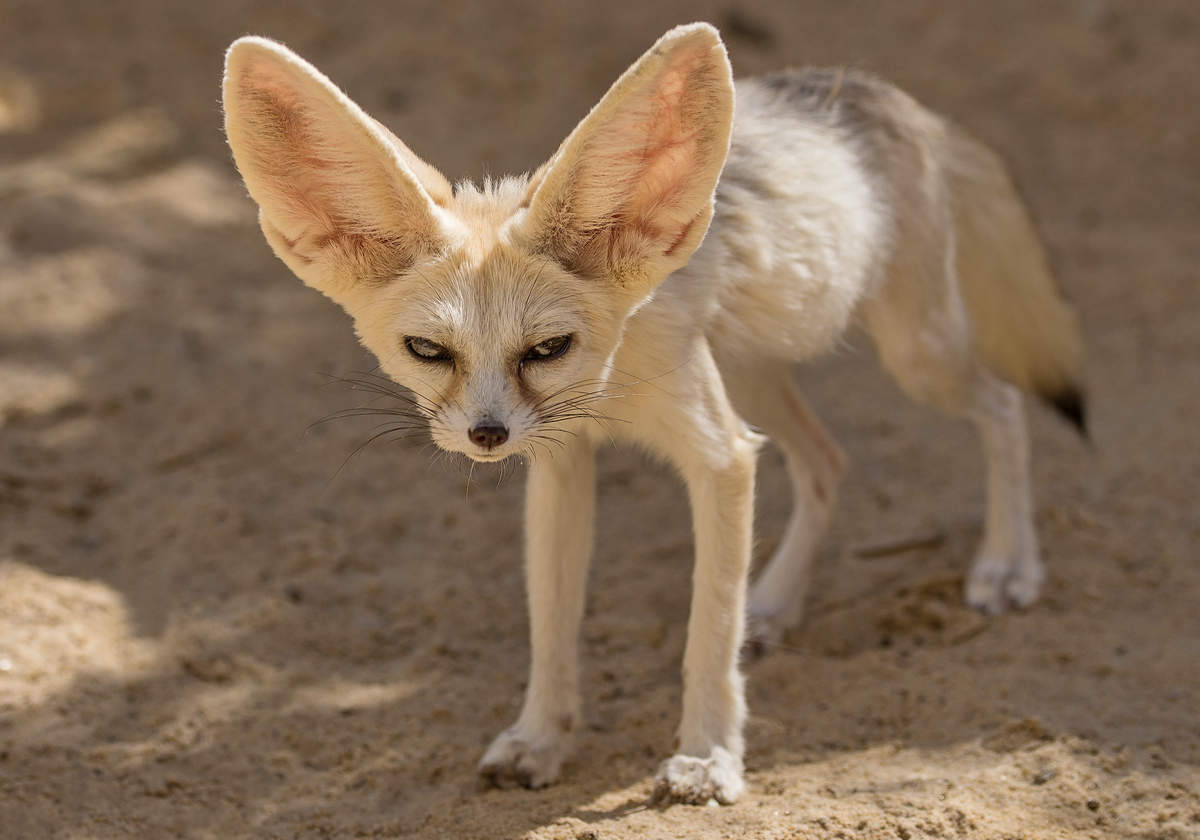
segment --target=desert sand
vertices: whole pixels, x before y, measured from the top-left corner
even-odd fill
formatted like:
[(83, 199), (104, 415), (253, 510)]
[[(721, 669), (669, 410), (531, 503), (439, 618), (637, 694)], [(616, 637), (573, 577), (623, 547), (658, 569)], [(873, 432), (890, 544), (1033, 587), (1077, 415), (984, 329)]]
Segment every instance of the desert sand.
[[(2, 0), (0, 12), (0, 838), (22, 838), (798, 838), (1200, 838), (1200, 810), (1200, 6), (1191, 0), (982, 3), (715, 2), (398, 2), (386, 4)], [(1092, 440), (1087, 444), (1042, 406), (1030, 405), (1040, 534), (1051, 574), (1040, 602), (1023, 612), (988, 618), (964, 608), (959, 590), (982, 525), (981, 457), (971, 429), (908, 402), (881, 372), (861, 335), (796, 376), (851, 459), (834, 528), (819, 559), (806, 621), (765, 657), (749, 664), (748, 793), (733, 807), (651, 806), (651, 778), (676, 726), (692, 547), (686, 497), (671, 470), (624, 449), (601, 455), (599, 533), (582, 641), (587, 726), (559, 785), (540, 791), (486, 789), (473, 769), (489, 739), (516, 716), (527, 664), (520, 525), (522, 468), (482, 469), (437, 454), (425, 439), (379, 442), (347, 458), (370, 434), (371, 420), (309, 425), (367, 399), (336, 380), (373, 367), (340, 310), (292, 278), (263, 242), (220, 132), (219, 81), (223, 47), (241, 33), (267, 34), (291, 44), (452, 179), (531, 169), (544, 159), (625, 66), (670, 26), (697, 18), (720, 26), (739, 75), (804, 63), (863, 66), (889, 77), (1004, 152), (1029, 198), (1087, 334)], [(760, 460), (757, 557), (770, 554), (789, 506), (781, 456), (769, 448)]]

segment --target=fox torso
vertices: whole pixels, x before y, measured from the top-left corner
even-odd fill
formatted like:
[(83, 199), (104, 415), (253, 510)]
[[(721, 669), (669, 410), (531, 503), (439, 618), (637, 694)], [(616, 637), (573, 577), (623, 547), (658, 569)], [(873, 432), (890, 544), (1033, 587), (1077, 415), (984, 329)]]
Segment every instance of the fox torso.
[(731, 150), (717, 188), (715, 216), (707, 237), (688, 265), (667, 279), (648, 308), (688, 311), (692, 323), (702, 323), (719, 353), (799, 361), (830, 349), (844, 330), (861, 295), (876, 282), (887, 235), (886, 202), (882, 182), (872, 179), (856, 143), (827, 105), (803, 106), (768, 78), (738, 82)]
[[(626, 393), (604, 410), (637, 422), (637, 396), (651, 390), (664, 374), (688, 363), (699, 340), (710, 344), (718, 363), (750, 364), (766, 359), (794, 362), (820, 355), (836, 343), (850, 322), (861, 299), (880, 283), (886, 263), (890, 221), (886, 183), (863, 162), (870, 151), (852, 134), (836, 100), (828, 100), (827, 71), (811, 71), (738, 81), (730, 152), (717, 187), (714, 217), (707, 236), (688, 264), (667, 278), (649, 301), (631, 316), (612, 364), (614, 381), (626, 383)], [(622, 436), (623, 425), (612, 425), (603, 433)]]

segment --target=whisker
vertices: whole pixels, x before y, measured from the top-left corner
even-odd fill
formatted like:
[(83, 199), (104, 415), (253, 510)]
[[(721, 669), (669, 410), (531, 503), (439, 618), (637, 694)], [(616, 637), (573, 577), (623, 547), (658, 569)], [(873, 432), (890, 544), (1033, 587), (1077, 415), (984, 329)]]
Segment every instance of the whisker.
[(325, 487), (328, 488), (351, 460), (366, 448), (377, 440), (390, 434), (400, 431), (405, 433), (394, 439), (403, 440), (415, 436), (425, 430), (406, 427), (387, 428), (372, 435), (348, 454), (326, 483)]
[[(566, 449), (566, 443), (550, 435), (546, 434), (533, 433), (528, 435), (528, 438), (532, 441), (541, 442), (548, 441), (557, 445), (564, 450)], [(550, 448), (544, 443), (541, 444), (547, 447), (548, 452)]]
[(548, 415), (544, 415), (541, 419), (546, 422), (555, 422), (566, 419), (591, 419), (599, 421), (604, 421), (619, 422), (627, 424), (633, 423), (629, 420), (589, 411), (577, 410), (572, 410)]
[(392, 398), (404, 403), (412, 405), (423, 411), (432, 413), (436, 408), (438, 403), (413, 387), (402, 386), (387, 377), (372, 373), (355, 373), (345, 377), (340, 377), (341, 381), (351, 386), (352, 390), (365, 391)]
[(528, 447), (525, 451), (527, 457), (531, 462), (535, 456), (535, 450), (532, 448), (536, 445), (540, 445), (546, 450), (549, 457), (553, 457), (553, 452), (547, 444), (541, 440), (531, 439)]
[(319, 426), (338, 420), (366, 416), (389, 416), (421, 421), (425, 422), (425, 416), (410, 411), (384, 408), (357, 407), (342, 410), (312, 422), (305, 430), (310, 431)]
[[(530, 407), (535, 410), (548, 401), (562, 394), (572, 391), (579, 391), (591, 385), (605, 385), (609, 384), (605, 380), (595, 379), (577, 381), (545, 395), (537, 402)], [(592, 393), (599, 392), (594, 390)]]

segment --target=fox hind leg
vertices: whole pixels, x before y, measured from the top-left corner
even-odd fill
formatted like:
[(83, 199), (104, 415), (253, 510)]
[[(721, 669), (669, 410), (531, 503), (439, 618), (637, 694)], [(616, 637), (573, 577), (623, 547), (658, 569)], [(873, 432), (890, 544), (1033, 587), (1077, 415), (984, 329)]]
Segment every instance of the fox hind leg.
[(845, 467), (843, 454), (807, 406), (792, 379), (789, 365), (769, 360), (756, 364), (722, 361), (722, 371), (735, 408), (746, 421), (770, 436), (783, 451), (792, 485), (793, 510), (779, 546), (752, 586), (748, 600), (746, 650), (753, 655), (761, 654), (801, 620), (811, 577), (810, 563), (832, 519), (837, 489)]
[(985, 454), (988, 504), (985, 525), (984, 541), (967, 578), (965, 597), (970, 605), (988, 612), (1001, 612), (1010, 606), (1025, 607), (1037, 599), (1044, 577), (1033, 520), (1029, 470), (1029, 445), (1021, 394), (1015, 387), (996, 378), (984, 370), (974, 392), (970, 416), (979, 430)]
[(884, 366), (910, 397), (953, 416), (967, 417), (975, 425), (983, 445), (987, 491), (987, 505), (983, 541), (966, 580), (965, 593), (969, 605), (993, 614), (1034, 602), (1044, 577), (1033, 520), (1029, 444), (1020, 390), (993, 375), (976, 357), (972, 348), (969, 322), (956, 285), (952, 258), (934, 265), (890, 279), (864, 307), (864, 316)]

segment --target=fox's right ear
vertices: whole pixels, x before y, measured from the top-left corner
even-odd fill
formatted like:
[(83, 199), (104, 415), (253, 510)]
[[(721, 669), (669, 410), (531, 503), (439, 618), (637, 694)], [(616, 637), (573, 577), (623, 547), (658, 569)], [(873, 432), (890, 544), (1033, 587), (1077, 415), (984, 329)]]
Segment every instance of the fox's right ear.
[(445, 247), (452, 189), (442, 174), (421, 160), (306, 61), (282, 45), (263, 38), (247, 37), (235, 41), (227, 53), (223, 89), (226, 134), (237, 166), (260, 209), (260, 225), (274, 252), (305, 282), (345, 305), (348, 295), (360, 284), (383, 282), (397, 275), (421, 256)]

